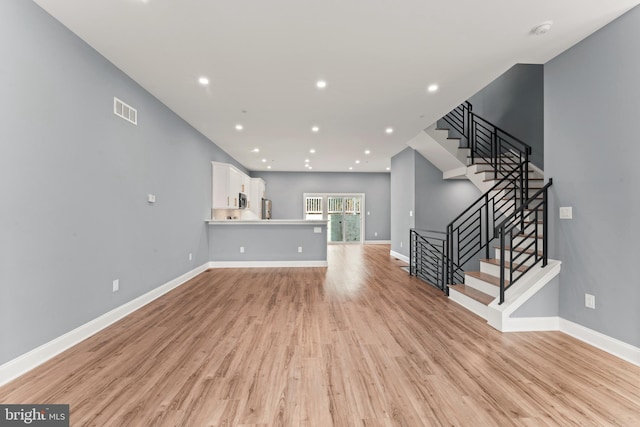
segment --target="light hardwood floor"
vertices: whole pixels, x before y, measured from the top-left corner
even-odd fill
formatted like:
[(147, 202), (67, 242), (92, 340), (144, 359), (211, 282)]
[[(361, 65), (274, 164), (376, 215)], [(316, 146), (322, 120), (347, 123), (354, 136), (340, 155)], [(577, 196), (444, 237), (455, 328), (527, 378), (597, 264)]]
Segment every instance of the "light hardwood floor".
[(441, 292), (406, 274), (384, 245), (329, 247), (329, 268), (212, 269), (0, 389), (0, 403), (70, 403), (72, 426), (416, 426), (640, 426), (640, 369), (559, 332), (502, 334), (444, 297)]

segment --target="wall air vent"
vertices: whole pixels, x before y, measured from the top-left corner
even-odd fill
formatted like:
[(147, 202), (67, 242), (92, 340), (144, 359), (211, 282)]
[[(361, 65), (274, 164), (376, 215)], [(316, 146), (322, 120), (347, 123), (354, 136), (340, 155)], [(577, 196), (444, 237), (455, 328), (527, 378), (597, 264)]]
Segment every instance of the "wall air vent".
[(126, 120), (135, 125), (137, 125), (137, 110), (133, 108), (116, 97), (114, 97), (114, 114)]

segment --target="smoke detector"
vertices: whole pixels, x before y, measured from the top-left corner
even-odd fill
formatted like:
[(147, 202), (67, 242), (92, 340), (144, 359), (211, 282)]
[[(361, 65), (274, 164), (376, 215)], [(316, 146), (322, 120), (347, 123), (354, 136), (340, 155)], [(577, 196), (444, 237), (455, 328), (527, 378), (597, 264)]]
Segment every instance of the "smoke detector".
[(536, 26), (532, 31), (535, 35), (541, 35), (545, 34), (550, 30), (553, 23), (552, 21), (546, 21)]

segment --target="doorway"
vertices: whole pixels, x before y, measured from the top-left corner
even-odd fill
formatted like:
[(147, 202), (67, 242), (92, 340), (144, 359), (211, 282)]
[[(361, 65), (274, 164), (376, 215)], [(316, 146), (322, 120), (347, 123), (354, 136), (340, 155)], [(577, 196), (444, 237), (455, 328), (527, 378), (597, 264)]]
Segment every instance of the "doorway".
[(305, 193), (304, 197), (305, 219), (324, 219), (328, 221), (327, 226), (327, 237), (328, 243), (362, 243), (364, 234), (364, 223), (362, 213), (364, 210), (364, 194), (339, 194), (329, 193), (317, 194)]

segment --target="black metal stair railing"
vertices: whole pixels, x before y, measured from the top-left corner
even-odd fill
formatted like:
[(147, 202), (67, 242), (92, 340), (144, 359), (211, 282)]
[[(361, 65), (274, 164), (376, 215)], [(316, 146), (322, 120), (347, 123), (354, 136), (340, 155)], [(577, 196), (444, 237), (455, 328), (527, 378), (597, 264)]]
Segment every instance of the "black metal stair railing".
[[(462, 145), (470, 149), (469, 164), (487, 165), (496, 183), (447, 226), (446, 233), (414, 229), (410, 230), (410, 273), (448, 292), (448, 285), (464, 282), (464, 267), (484, 249), (486, 258), (490, 258), (490, 244), (500, 239), (501, 269), (501, 302), (504, 301), (504, 290), (541, 259), (546, 266), (546, 220), (542, 223), (544, 230), (540, 239), (533, 239), (532, 248), (527, 245), (523, 246), (522, 255), (510, 251), (508, 262), (506, 258), (505, 244), (512, 245), (530, 240), (530, 228), (525, 227), (529, 217), (533, 218), (536, 234), (539, 214), (546, 216), (546, 190), (551, 182), (530, 198), (529, 177), (529, 159), (532, 149), (527, 144), (474, 113), (470, 102), (464, 102), (441, 119), (462, 137)], [(543, 250), (538, 252), (538, 244), (543, 245)], [(543, 201), (538, 204), (541, 196)]]
[(470, 121), (472, 106), (468, 101), (465, 101), (442, 118), (446, 123), (462, 137), (462, 146), (468, 149), (468, 145), (470, 130)]
[[(410, 275), (418, 277), (430, 284), (442, 290), (445, 290), (446, 282), (446, 233), (441, 231), (417, 229), (410, 229)], [(461, 279), (463, 277), (457, 276)]]
[(542, 267), (546, 267), (548, 260), (548, 241), (547, 237), (548, 225), (548, 189), (552, 184), (552, 178), (549, 182), (534, 194), (517, 209), (503, 220), (495, 229), (495, 234), (499, 236), (500, 266), (500, 305), (505, 301), (505, 290), (512, 285), (538, 263), (542, 261)]
[(437, 231), (410, 229), (410, 275), (418, 277), (430, 284), (444, 291), (445, 281), (445, 233)]
[(452, 221), (447, 227), (446, 238), (447, 267), (446, 285), (464, 283), (458, 280), (462, 274), (465, 264), (474, 259), (477, 254), (484, 249), (486, 258), (490, 258), (490, 245), (498, 236), (496, 232), (496, 226), (506, 219), (510, 213), (518, 209), (527, 198), (525, 191), (529, 190), (523, 180), (524, 171), (528, 168), (527, 162), (522, 162), (493, 186)]

